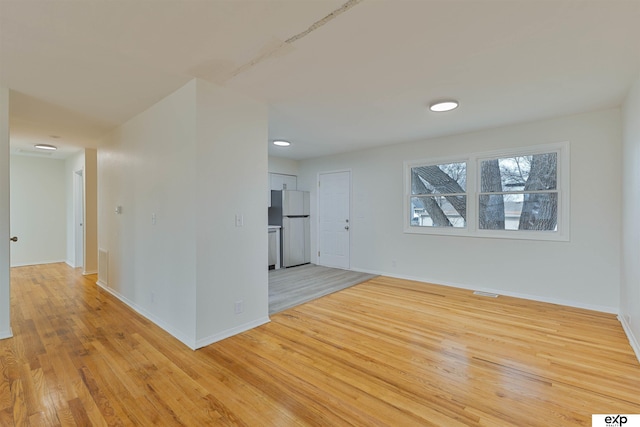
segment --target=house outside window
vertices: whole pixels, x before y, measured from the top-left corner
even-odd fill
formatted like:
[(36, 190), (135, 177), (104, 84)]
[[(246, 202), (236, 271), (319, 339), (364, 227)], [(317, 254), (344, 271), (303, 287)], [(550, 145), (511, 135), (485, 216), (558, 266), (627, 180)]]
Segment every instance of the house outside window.
[(510, 150), (472, 154), (465, 158), (423, 160), (405, 162), (405, 229), (406, 233), (455, 235), (474, 237), (488, 237), (568, 241), (569, 234), (569, 143), (561, 143)]

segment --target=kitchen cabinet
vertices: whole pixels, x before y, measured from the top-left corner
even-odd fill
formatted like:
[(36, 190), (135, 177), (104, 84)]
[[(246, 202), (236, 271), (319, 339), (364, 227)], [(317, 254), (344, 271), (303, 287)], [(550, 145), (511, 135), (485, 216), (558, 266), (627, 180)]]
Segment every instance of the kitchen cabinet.
[(271, 190), (297, 190), (297, 176), (293, 175), (273, 173), (269, 173), (268, 176), (269, 183), (268, 192), (268, 207), (272, 206), (271, 205)]
[(297, 190), (297, 177), (294, 175), (279, 174), (275, 173), (270, 173), (270, 190)]

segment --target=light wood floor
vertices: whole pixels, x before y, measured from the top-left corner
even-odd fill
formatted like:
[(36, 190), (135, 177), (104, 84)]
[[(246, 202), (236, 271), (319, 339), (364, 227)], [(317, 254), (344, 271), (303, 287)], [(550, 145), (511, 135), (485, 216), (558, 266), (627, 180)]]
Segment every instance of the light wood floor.
[(308, 264), (303, 266), (269, 271), (269, 314), (271, 315), (354, 285), (375, 277), (375, 275), (353, 271), (326, 267), (312, 264)]
[(503, 297), (495, 299), (475, 296), (467, 291), (380, 277), (272, 316), (271, 323), (193, 352), (93, 284), (95, 277), (84, 277), (62, 264), (12, 269), (12, 322), (15, 338), (0, 341), (0, 426), (144, 425), (339, 426), (387, 426), (532, 425), (548, 426), (591, 425), (591, 413), (640, 413), (640, 367), (616, 318), (612, 315)]

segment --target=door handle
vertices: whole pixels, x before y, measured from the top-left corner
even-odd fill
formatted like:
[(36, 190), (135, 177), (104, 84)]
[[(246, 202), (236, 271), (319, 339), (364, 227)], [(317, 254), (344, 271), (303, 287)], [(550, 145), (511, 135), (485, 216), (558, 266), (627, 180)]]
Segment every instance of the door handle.
[(18, 237), (16, 236), (14, 236), (9, 239), (9, 240), (13, 242), (17, 242), (18, 241)]
[(344, 228), (345, 230), (349, 230), (349, 226), (345, 226)]

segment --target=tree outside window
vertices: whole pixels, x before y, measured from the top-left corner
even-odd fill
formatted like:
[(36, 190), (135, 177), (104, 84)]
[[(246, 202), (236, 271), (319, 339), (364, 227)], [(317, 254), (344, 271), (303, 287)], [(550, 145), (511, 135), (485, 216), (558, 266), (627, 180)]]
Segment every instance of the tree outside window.
[(419, 166), (411, 168), (411, 219), (412, 225), (419, 226), (444, 227), (454, 227), (458, 228), (465, 227), (467, 217), (466, 206), (467, 202), (466, 189), (466, 162)]
[(498, 230), (528, 230), (553, 231), (557, 229), (558, 200), (557, 179), (557, 152), (482, 160), (480, 164), (479, 229)]

